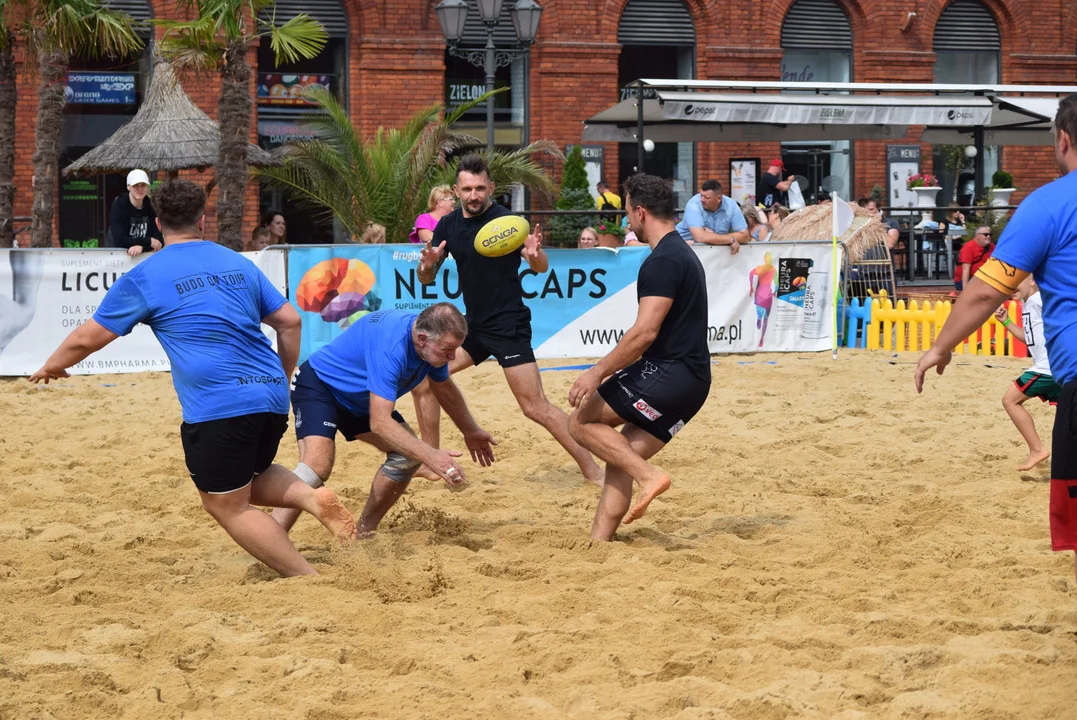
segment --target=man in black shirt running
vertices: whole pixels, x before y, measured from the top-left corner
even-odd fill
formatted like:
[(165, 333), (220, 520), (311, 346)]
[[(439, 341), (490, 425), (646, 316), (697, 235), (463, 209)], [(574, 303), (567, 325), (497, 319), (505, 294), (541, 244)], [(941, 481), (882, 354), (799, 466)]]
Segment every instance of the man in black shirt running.
[[(570, 418), (570, 433), (582, 445), (607, 462), (605, 482), (591, 531), (591, 539), (610, 540), (622, 520), (627, 524), (643, 516), (649, 503), (672, 484), (667, 473), (647, 462), (701, 409), (708, 395), (711, 381), (709, 348), (707, 343), (708, 313), (706, 278), (701, 262), (675, 229), (672, 183), (658, 177), (640, 174), (626, 181), (626, 207), (631, 229), (653, 249), (639, 269), (637, 288), (639, 308), (636, 322), (611, 352), (577, 379), (569, 393), (570, 404), (577, 409)], [(630, 510), (634, 479), (641, 484), (641, 494)], [(613, 428), (625, 425), (620, 433)]]
[[(494, 357), (504, 371), (506, 379), (525, 416), (545, 427), (576, 461), (587, 480), (600, 485), (603, 473), (590, 454), (569, 436), (567, 414), (546, 399), (531, 344), (531, 312), (524, 303), (519, 276), (521, 256), (535, 273), (545, 273), (548, 268), (548, 258), (541, 246), (541, 227), (537, 226), (520, 249), (500, 257), (483, 257), (474, 248), (475, 235), (487, 222), (512, 213), (491, 201), (494, 188), (485, 160), (476, 153), (463, 157), (458, 166), (454, 191), (461, 205), (440, 220), (420, 257), (418, 276), (423, 285), (433, 283), (448, 252), (455, 259), (466, 312), (468, 334), (449, 367), (450, 375)], [(423, 441), (438, 448), (440, 409), (425, 383), (414, 390), (419, 425)]]

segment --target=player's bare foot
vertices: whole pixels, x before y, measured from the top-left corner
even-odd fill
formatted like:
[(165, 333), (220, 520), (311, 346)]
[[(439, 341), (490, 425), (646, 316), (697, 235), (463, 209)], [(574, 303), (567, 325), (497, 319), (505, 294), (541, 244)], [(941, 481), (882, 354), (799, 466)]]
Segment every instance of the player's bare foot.
[(672, 480), (665, 473), (659, 472), (654, 478), (640, 483), (641, 491), (637, 501), (623, 518), (622, 523), (627, 525), (643, 516), (650, 502), (669, 489)]
[(1038, 451), (1032, 451), (1026, 458), (1017, 468), (1020, 471), (1024, 471), (1032, 469), (1037, 465), (1048, 459), (1050, 452), (1045, 448)]
[(442, 478), (425, 464), (422, 464), (415, 474), (415, 477), (422, 478), (431, 481), (435, 481), (442, 480)]
[(357, 534), (356, 523), (352, 515), (331, 490), (327, 487), (321, 487), (314, 490), (320, 508), (317, 519), (339, 539), (342, 543), (346, 544), (356, 539)]

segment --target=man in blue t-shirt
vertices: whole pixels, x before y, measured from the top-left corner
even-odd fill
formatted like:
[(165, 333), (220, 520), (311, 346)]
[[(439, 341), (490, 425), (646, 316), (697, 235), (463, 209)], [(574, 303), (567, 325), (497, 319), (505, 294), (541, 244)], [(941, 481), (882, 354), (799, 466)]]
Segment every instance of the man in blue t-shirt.
[[(464, 473), (454, 460), (461, 452), (437, 449), (418, 439), (395, 409), (395, 402), (429, 377), (432, 394), (460, 430), (473, 459), (485, 467), (494, 462), (492, 437), (476, 424), (457, 385), (450, 379), (448, 365), (467, 336), (467, 323), (459, 310), (449, 303), (436, 303), (418, 314), (400, 310), (380, 311), (368, 314), (303, 363), (293, 381), (292, 396), (300, 460), (295, 473), (312, 487), (320, 488), (330, 475), (335, 461), (335, 437), (338, 431), (347, 441), (362, 440), (387, 454), (385, 462), (377, 471), (357, 528), (360, 535), (374, 532), (386, 512), (405, 491), (416, 470), (424, 464), (453, 487), (464, 481)], [(299, 515), (297, 510), (277, 509), (272, 516), (286, 529), (290, 529)]]
[(730, 246), (731, 254), (737, 254), (741, 243), (748, 242), (749, 234), (742, 210), (732, 199), (722, 194), (722, 187), (719, 181), (711, 179), (702, 183), (700, 192), (687, 202), (682, 220), (676, 226), (676, 230), (685, 241), (702, 244)]
[(951, 349), (987, 321), (996, 308), (1015, 291), (1024, 278), (1033, 275), (1043, 299), (1043, 328), (1053, 376), (1062, 387), (1052, 438), (1050, 521), (1052, 546), (1055, 551), (1077, 550), (1077, 270), (1077, 94), (1062, 99), (1054, 123), (1056, 158), (1064, 176), (1034, 191), (1022, 202), (1005, 229), (991, 258), (981, 267), (963, 291), (934, 346), (920, 359), (915, 376), (916, 390), (921, 391), (925, 372), (934, 366), (940, 375), (951, 358)]
[[(181, 436), (187, 467), (209, 514), (250, 554), (284, 576), (316, 574), (279, 525), (250, 503), (308, 511), (343, 541), (355, 538), (354, 519), (328, 488), (313, 490), (284, 467), (272, 463), (288, 422), (287, 379), (298, 357), (301, 321), (296, 311), (250, 260), (228, 249), (203, 239), (206, 193), (190, 181), (174, 180), (162, 186), (155, 196), (158, 223), (166, 246), (117, 280), (110, 288), (93, 318), (74, 330), (29, 381), (36, 382), (68, 377), (68, 369), (142, 323), (150, 327), (170, 359), (174, 384), (182, 409)], [(263, 322), (278, 332), (278, 353), (260, 327)]]

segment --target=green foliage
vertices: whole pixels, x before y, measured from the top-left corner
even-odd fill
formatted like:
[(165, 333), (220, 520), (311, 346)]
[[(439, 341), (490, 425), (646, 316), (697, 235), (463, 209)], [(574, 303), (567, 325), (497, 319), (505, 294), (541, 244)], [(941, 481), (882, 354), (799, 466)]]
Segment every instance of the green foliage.
[(594, 215), (552, 216), (549, 222), (549, 239), (554, 244), (566, 246), (574, 245), (582, 229), (598, 224), (599, 218), (596, 209), (596, 202), (590, 191), (581, 147), (576, 146), (569, 152), (564, 164), (560, 194), (554, 206), (556, 210), (589, 210), (596, 211)]
[(1001, 189), (1014, 187), (1012, 174), (1001, 170), (992, 173), (992, 187)]
[(886, 190), (881, 186), (877, 184), (873, 186), (869, 197), (877, 202), (886, 196)]
[(582, 153), (581, 147), (577, 145), (573, 147), (565, 159), (561, 187), (562, 192), (566, 190), (589, 190), (589, 185), (586, 173), (586, 168)]
[[(443, 118), (441, 105), (433, 105), (412, 116), (402, 128), (379, 128), (371, 139), (362, 137), (345, 110), (329, 92), (317, 88), (305, 94), (325, 111), (307, 123), (317, 138), (289, 143), (282, 152), (283, 166), (256, 169), (253, 176), (289, 193), (295, 199), (336, 218), (354, 238), (360, 237), (371, 222), (385, 226), (387, 243), (406, 243), (417, 216), (426, 211), (430, 188), (440, 184), (454, 185), (458, 158), (448, 161), (447, 155), (475, 144), (472, 137), (455, 132), (451, 126), (468, 110), (507, 88), (503, 88), (460, 106)], [(494, 184), (500, 191), (522, 186), (551, 198), (555, 192), (553, 182), (532, 156), (539, 153), (562, 157), (553, 142), (540, 141), (513, 152), (496, 151), (486, 158)]]
[(270, 38), (270, 45), (278, 64), (316, 57), (326, 45), (329, 36), (320, 22), (306, 14), (300, 14), (278, 26), (274, 13), (268, 22), (259, 18), (259, 11), (273, 4), (275, 0), (183, 0), (182, 4), (192, 11), (197, 11), (196, 19), (190, 21), (158, 20), (156, 24), (166, 29), (160, 45), (161, 51), (179, 70), (200, 70), (221, 68), (228, 46), (237, 41), (245, 45), (249, 45), (266, 36)]
[(19, 4), (23, 4), (27, 10), (20, 32), (25, 39), (29, 54), (38, 57), (43, 53), (60, 53), (68, 59), (77, 55), (92, 57), (123, 57), (142, 48), (144, 42), (136, 35), (131, 15), (108, 9), (107, 3), (97, 0), (45, 0), (31, 3), (5, 3), (4, 10)]

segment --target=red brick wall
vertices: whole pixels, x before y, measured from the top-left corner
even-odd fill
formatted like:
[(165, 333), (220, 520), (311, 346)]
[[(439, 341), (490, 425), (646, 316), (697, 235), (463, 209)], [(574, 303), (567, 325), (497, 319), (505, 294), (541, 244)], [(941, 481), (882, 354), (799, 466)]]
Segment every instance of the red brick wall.
[[(380, 126), (400, 125), (410, 113), (444, 100), (444, 44), (433, 8), (437, 0), (343, 0), (351, 24), (348, 54), (348, 103), (351, 116), (366, 135)], [(550, 138), (560, 146), (581, 141), (582, 121), (618, 100), (618, 20), (627, 0), (602, 0), (592, 3), (564, 0), (546, 0), (538, 41), (533, 50), (530, 77), (531, 139)], [(783, 19), (793, 0), (685, 0), (696, 24), (697, 78), (778, 80), (782, 55), (780, 32)], [(853, 80), (859, 82), (932, 82), (933, 74), (932, 32), (947, 0), (838, 0), (849, 15), (854, 37)], [(984, 0), (999, 24), (1002, 41), (1002, 83), (1077, 85), (1077, 4), (1062, 0)], [(33, 86), (22, 83), (19, 98), (17, 214), (29, 214), (31, 200), (30, 179), (36, 97)], [(770, 144), (700, 143), (697, 150), (697, 177), (727, 180), (730, 157), (759, 157), (764, 163), (778, 151), (780, 137)], [(1003, 152), (1003, 168), (1014, 174), (1022, 195), (1057, 176), (1050, 148), (1007, 147)], [(867, 194), (876, 183), (885, 186), (885, 142), (861, 141), (854, 144), (855, 195)], [(216, 116), (218, 77), (206, 76), (184, 81), (190, 95), (212, 118)], [(607, 146), (605, 173), (610, 182), (617, 182), (618, 145)], [(247, 195), (247, 218), (252, 227), (257, 220), (257, 187), (252, 183)], [(156, 18), (174, 16), (172, 0), (153, 0)], [(922, 145), (924, 171), (931, 171), (931, 147)], [(904, 32), (899, 27), (911, 8), (918, 14)], [(918, 142), (920, 129), (911, 129), (907, 138), (890, 142)], [(250, 138), (257, 138), (253, 121)]]

